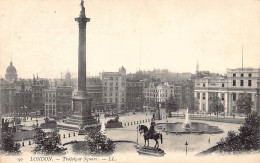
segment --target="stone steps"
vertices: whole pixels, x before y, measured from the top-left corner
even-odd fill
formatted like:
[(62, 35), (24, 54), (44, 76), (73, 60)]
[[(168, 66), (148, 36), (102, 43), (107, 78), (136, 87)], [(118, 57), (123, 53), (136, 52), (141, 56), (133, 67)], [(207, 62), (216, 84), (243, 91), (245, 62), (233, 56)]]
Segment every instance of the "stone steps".
[(72, 131), (79, 131), (79, 126), (76, 126), (75, 124), (75, 126), (63, 124), (58, 124), (57, 127), (59, 129), (67, 130)]

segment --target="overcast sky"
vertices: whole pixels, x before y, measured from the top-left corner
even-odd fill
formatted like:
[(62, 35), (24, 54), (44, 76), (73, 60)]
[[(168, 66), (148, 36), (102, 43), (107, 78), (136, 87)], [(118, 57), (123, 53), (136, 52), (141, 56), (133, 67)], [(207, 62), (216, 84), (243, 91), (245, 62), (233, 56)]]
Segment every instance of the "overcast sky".
[[(87, 73), (92, 76), (104, 71), (118, 71), (119, 67), (124, 66), (128, 72), (134, 72), (140, 68), (144, 70), (151, 70), (155, 68), (165, 68), (175, 72), (195, 72), (197, 59), (201, 70), (207, 70), (220, 73), (225, 73), (227, 68), (234, 68), (241, 67), (242, 44), (244, 48), (244, 67), (250, 67), (259, 68), (260, 64), (260, 0), (254, 0), (139, 0), (85, 0), (86, 14), (91, 20), (87, 25)], [(60, 72), (77, 72), (78, 38), (78, 24), (73, 19), (79, 15), (80, 9), (80, 0), (0, 0), (0, 76), (4, 77), (5, 71), (10, 62), (11, 57), (20, 77), (31, 78), (33, 73), (46, 78), (60, 77)]]

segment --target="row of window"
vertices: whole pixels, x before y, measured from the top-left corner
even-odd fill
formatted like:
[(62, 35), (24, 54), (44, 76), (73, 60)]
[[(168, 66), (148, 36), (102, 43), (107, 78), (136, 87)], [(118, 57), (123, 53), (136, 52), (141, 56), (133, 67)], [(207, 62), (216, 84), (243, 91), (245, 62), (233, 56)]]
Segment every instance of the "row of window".
[[(113, 88), (114, 87), (109, 87), (111, 88), (107, 87), (104, 87), (104, 91), (105, 90), (109, 88), (109, 90), (111, 90), (112, 92)], [(118, 87), (115, 87), (115, 90), (118, 91)]]
[[(113, 92), (109, 92), (109, 94), (108, 92), (109, 96), (113, 96)], [(118, 96), (118, 92), (115, 92), (115, 96)], [(104, 93), (105, 98), (107, 95), (107, 93)], [(124, 92), (122, 92), (121, 95), (124, 96)]]
[(145, 102), (153, 102), (151, 101), (156, 102), (165, 102), (165, 99), (151, 98), (150, 99), (148, 98), (144, 99), (147, 101)]
[[(225, 84), (223, 82), (221, 86), (224, 87), (225, 87)], [(205, 85), (207, 84), (203, 83), (203, 87), (207, 86)], [(215, 83), (210, 84), (213, 85), (215, 85)], [(198, 85), (199, 85), (199, 84), (198, 83)]]
[[(244, 86), (244, 80), (240, 80), (240, 86)], [(248, 86), (252, 86), (252, 84), (251, 80), (248, 80)], [(236, 80), (233, 80), (233, 86), (236, 86)]]
[(45, 99), (45, 102), (55, 102), (55, 99)]
[[(250, 73), (249, 72), (248, 77), (252, 77), (252, 74)], [(240, 77), (244, 77), (244, 74), (240, 74)], [(236, 77), (236, 74), (233, 74), (233, 77)]]
[[(45, 93), (45, 97), (54, 97), (57, 95), (55, 93)], [(66, 95), (72, 95), (70, 93), (66, 94), (65, 92), (61, 93), (56, 93), (59, 95), (56, 96)]]
[[(217, 93), (215, 94), (209, 94), (209, 99), (213, 99), (217, 97)], [(233, 93), (232, 96), (232, 100), (235, 101), (237, 100), (237, 97), (235, 93)], [(205, 100), (206, 98), (205, 99), (206, 94), (204, 92), (202, 95), (202, 99)], [(222, 100), (226, 99), (224, 97), (224, 95), (222, 92), (221, 96), (221, 100)], [(200, 93), (197, 93), (197, 99), (200, 99)]]
[[(48, 112), (48, 110), (45, 110), (45, 114), (47, 116), (47, 115), (56, 115), (55, 113), (57, 112), (55, 110), (49, 110), (49, 112)], [(49, 114), (48, 114), (49, 113)]]
[[(244, 86), (244, 80), (240, 80), (240, 86)], [(252, 81), (250, 80), (248, 80), (248, 86), (252, 86)], [(233, 86), (236, 86), (236, 80), (233, 80)], [(225, 87), (225, 85), (226, 84), (222, 83), (222, 87)], [(203, 85), (204, 88), (206, 86), (204, 82)]]
[[(109, 93), (109, 96), (113, 96), (113, 92), (109, 92), (108, 94), (106, 93), (104, 93), (104, 97), (106, 97)], [(115, 92), (115, 96), (118, 96), (118, 94), (119, 93)], [(123, 97), (123, 94), (122, 95)]]
[(142, 88), (142, 85), (140, 84), (130, 83), (125, 84), (128, 86), (126, 87), (133, 87)]
[[(210, 93), (209, 95), (209, 99), (213, 99), (217, 97), (217, 93)], [(203, 93), (202, 95), (202, 99), (205, 100), (206, 98), (206, 93)], [(224, 95), (222, 92), (221, 96), (221, 100), (224, 100)], [(200, 99), (200, 93), (197, 93), (197, 99)]]
[[(109, 85), (106, 81), (104, 84), (106, 87), (108, 85), (113, 86), (114, 85), (113, 82), (109, 83)], [(122, 82), (121, 85), (124, 86), (125, 84), (125, 82)], [(115, 85), (118, 86), (118, 82), (116, 82)]]
[(145, 92), (155, 92), (155, 90), (145, 89), (142, 90)]
[(55, 97), (55, 93), (46, 93), (45, 96), (48, 97)]
[(47, 110), (48, 109), (55, 109), (55, 105), (45, 105), (45, 109)]
[[(150, 93), (144, 95), (148, 96), (159, 97), (168, 97), (168, 95), (167, 94), (163, 95), (165, 94), (148, 94)], [(173, 95), (171, 92), (170, 96)]]
[[(113, 79), (117, 80), (120, 78), (117, 77), (105, 77), (105, 80), (115, 80)], [(122, 77), (122, 80), (125, 80), (125, 77)]]
[[(147, 92), (155, 92), (160, 93), (164, 91), (164, 90), (148, 90), (150, 89), (146, 90), (145, 89), (142, 91)], [(174, 90), (170, 90), (171, 94), (173, 91)], [(167, 90), (165, 90), (165, 94), (166, 92), (167, 94)]]
[[(105, 103), (112, 103), (113, 101), (113, 99), (112, 98), (106, 99), (105, 97), (104, 102)], [(117, 98), (115, 98), (115, 103), (119, 102), (119, 99)], [(123, 97), (122, 100), (123, 103), (125, 101)]]

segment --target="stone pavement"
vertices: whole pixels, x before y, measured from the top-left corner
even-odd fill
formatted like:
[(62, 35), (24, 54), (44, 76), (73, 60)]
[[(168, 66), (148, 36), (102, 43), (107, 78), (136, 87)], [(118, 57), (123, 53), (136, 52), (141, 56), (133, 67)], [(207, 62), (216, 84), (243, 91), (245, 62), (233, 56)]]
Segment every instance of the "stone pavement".
[[(222, 137), (226, 137), (229, 130), (237, 131), (240, 126), (239, 124), (214, 122), (198, 120), (189, 120), (192, 122), (196, 121), (197, 122), (206, 123), (210, 125), (217, 126), (224, 131), (224, 133), (218, 134), (200, 134), (202, 135), (194, 134), (188, 134), (178, 135), (171, 133), (161, 132), (163, 136), (163, 144), (161, 144), (159, 140), (160, 148), (163, 149), (167, 153), (178, 152), (181, 154), (185, 154), (185, 145), (184, 145), (187, 140), (188, 144), (188, 152), (190, 155), (194, 155), (215, 145), (219, 142)], [(120, 116), (119, 121), (123, 123), (123, 128), (104, 129), (104, 124), (111, 118), (107, 118), (101, 117), (100, 122), (102, 123), (102, 127), (106, 136), (114, 141), (129, 141), (138, 142), (141, 146), (145, 144), (144, 143), (143, 134), (137, 133), (137, 128), (140, 124), (145, 125), (149, 128), (150, 126), (150, 120), (152, 117), (151, 113), (146, 115), (144, 112), (144, 114), (140, 114)], [(77, 140), (78, 141), (83, 141), (85, 137), (84, 135), (78, 135), (78, 133), (74, 131), (60, 130), (62, 144)], [(26, 153), (32, 151), (34, 146), (32, 140), (28, 140), (24, 141), (25, 146), (21, 146), (21, 152)], [(171, 123), (179, 122), (183, 122), (183, 119), (173, 118), (168, 118), (168, 122)], [(162, 115), (164, 119), (160, 120), (156, 120), (156, 123), (161, 123), (166, 122), (166, 116)], [(155, 145), (155, 140), (149, 140), (151, 146)], [(132, 152), (136, 151), (135, 149), (131, 149), (127, 152)], [(31, 145), (29, 145), (29, 141), (31, 141)], [(65, 146), (69, 148), (72, 146)], [(75, 133), (75, 136), (72, 134)], [(68, 149), (69, 151), (72, 149)]]
[[(171, 133), (161, 132), (163, 136), (163, 144), (160, 143), (160, 148), (162, 148), (166, 153), (168, 152), (172, 153), (173, 152), (181, 152), (181, 153), (185, 152), (185, 145), (184, 145), (187, 140), (188, 144), (188, 151), (194, 155), (215, 145), (219, 142), (222, 137), (226, 137), (229, 130), (232, 130), (237, 131), (240, 126), (239, 124), (224, 123), (214, 122), (207, 122), (199, 120), (191, 120), (191, 122), (197, 121), (196, 122), (206, 123), (213, 126), (217, 126), (224, 131), (223, 133), (219, 134), (188, 134), (178, 135)], [(135, 141), (136, 143), (137, 139), (140, 145), (144, 145), (143, 133), (141, 136), (137, 131), (137, 126), (140, 124), (135, 124), (137, 125), (131, 125), (123, 128), (117, 129), (106, 129), (105, 132), (107, 136), (113, 140), (124, 140)], [(179, 122), (183, 122), (183, 119), (168, 118), (168, 122), (171, 123)], [(148, 140), (150, 141), (150, 146), (154, 146), (156, 141), (152, 140)], [(166, 122), (166, 118), (162, 120), (156, 121), (156, 123), (161, 122), (159, 123)], [(147, 123), (143, 123), (149, 128), (150, 124), (148, 121)], [(156, 131), (159, 132), (161, 131)]]

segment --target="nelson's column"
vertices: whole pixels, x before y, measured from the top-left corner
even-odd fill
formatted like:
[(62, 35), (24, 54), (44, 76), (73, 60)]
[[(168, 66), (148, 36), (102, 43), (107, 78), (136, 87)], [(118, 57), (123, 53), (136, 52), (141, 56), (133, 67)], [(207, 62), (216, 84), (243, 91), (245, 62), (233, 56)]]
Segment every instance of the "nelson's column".
[(80, 131), (79, 129), (79, 134), (84, 134), (88, 129), (93, 128), (100, 128), (100, 122), (98, 121), (92, 116), (91, 111), (91, 102), (92, 98), (91, 98), (87, 95), (86, 86), (86, 25), (90, 20), (91, 19), (86, 17), (85, 12), (84, 2), (85, 1), (81, 0), (81, 7), (80, 16), (74, 20), (77, 21), (79, 26), (79, 35), (78, 56), (78, 90), (76, 95), (72, 97), (72, 110), (73, 112), (66, 121), (66, 124), (75, 125), (79, 125)]

